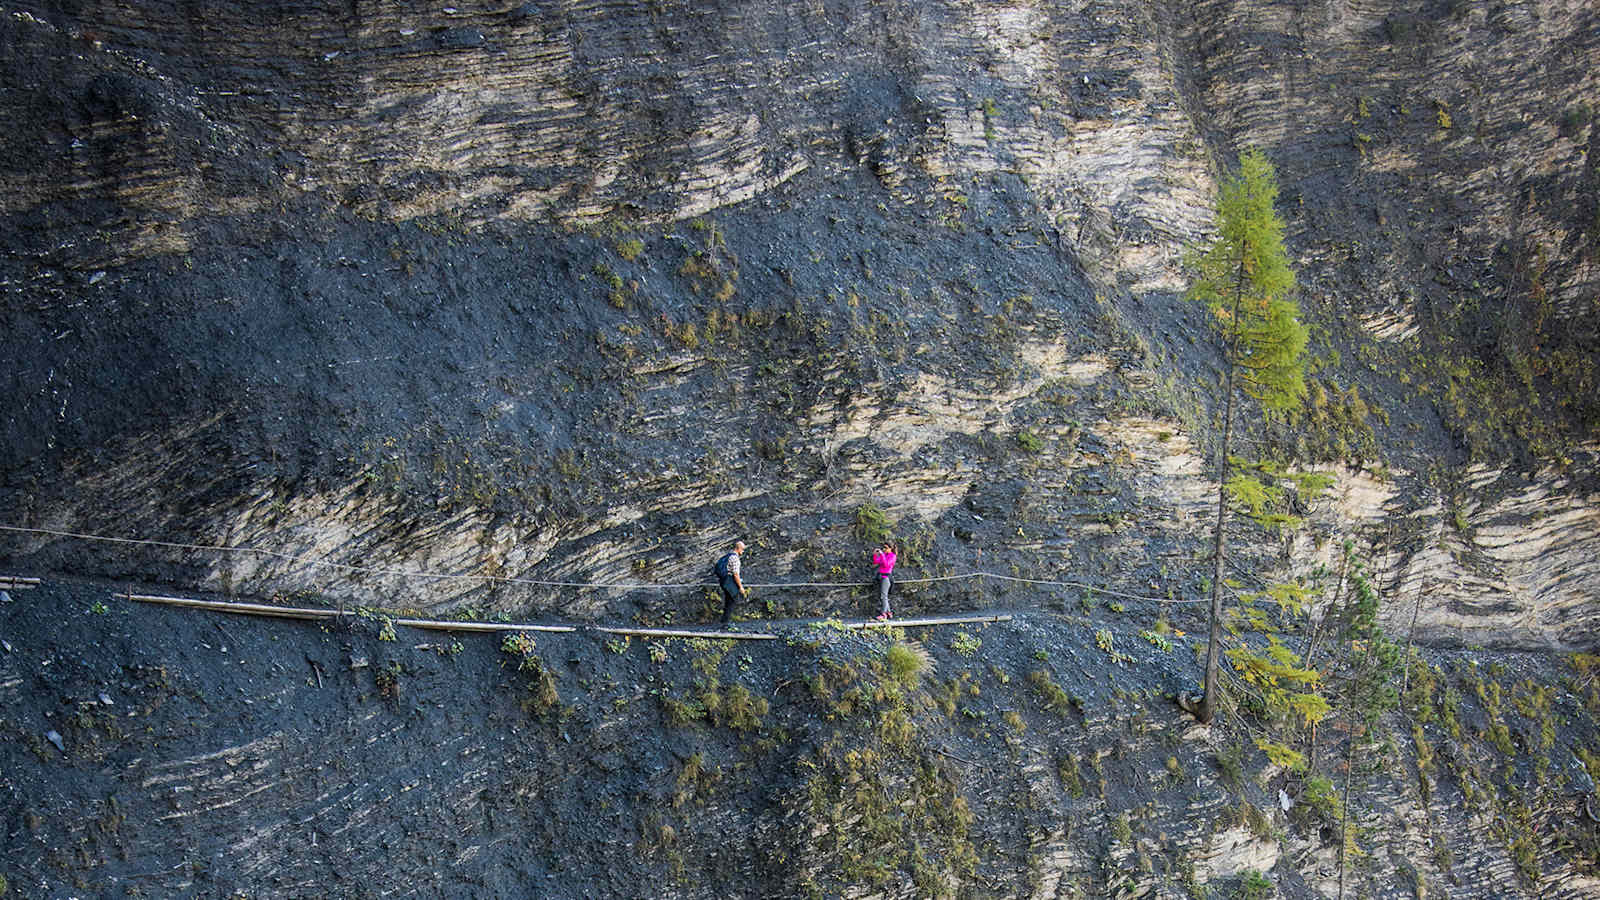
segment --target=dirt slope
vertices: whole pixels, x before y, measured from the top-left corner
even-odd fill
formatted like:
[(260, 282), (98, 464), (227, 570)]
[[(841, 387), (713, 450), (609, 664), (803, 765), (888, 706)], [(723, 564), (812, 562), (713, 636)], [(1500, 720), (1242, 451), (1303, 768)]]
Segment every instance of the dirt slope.
[[(1195, 729), (1169, 698), (1198, 675), (1183, 638), (1167, 651), (1139, 636), (1161, 613), (1152, 608), (1027, 615), (990, 627), (915, 630), (922, 674), (898, 677), (881, 638), (796, 626), (772, 642), (620, 641), (592, 633), (538, 636), (529, 654), (502, 646), (503, 635), (445, 636), (364, 619), (340, 628), (130, 604), (110, 597), (111, 585), (53, 580), (0, 606), (0, 747), (1, 872), (14, 896), (585, 897), (835, 896), (851, 885), (877, 896), (1185, 895), (1207, 882), (1225, 896), (1245, 869), (1269, 871), (1282, 897), (1309, 897), (1332, 884), (1330, 833), (1318, 818), (1275, 810), (1279, 788), (1301, 789), (1256, 752), (1237, 725)], [(1468, 732), (1457, 743), (1434, 721), (1420, 795), (1415, 748), (1398, 720), (1387, 759), (1355, 791), (1363, 854), (1348, 878), (1381, 897), (1413, 882), (1448, 897), (1594, 897), (1596, 827), (1580, 813), (1593, 785), (1572, 751), (1595, 740), (1594, 703), (1570, 692), (1578, 682), (1545, 657), (1456, 653), (1430, 657)], [(1511, 701), (1533, 684), (1552, 686), (1555, 700), (1543, 713), (1479, 708), (1470, 684), (1492, 684)], [(1538, 836), (1532, 876), (1518, 873), (1517, 846), (1494, 822), (1516, 812)], [(1505, 757), (1476, 732), (1503, 720), (1523, 750)], [(1063, 693), (1053, 708), (1036, 672)], [(1425, 692), (1423, 709), (1449, 705)], [(1540, 743), (1541, 717), (1554, 742)]]

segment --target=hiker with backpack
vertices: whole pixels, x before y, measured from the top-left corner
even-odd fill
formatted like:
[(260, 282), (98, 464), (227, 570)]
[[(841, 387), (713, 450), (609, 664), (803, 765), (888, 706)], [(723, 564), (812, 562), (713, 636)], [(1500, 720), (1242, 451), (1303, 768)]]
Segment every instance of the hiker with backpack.
[(881, 610), (876, 619), (882, 621), (892, 617), (888, 596), (894, 567), (897, 559), (896, 551), (892, 542), (885, 541), (871, 557), (877, 568), (879, 595)]
[(729, 624), (736, 602), (746, 594), (741, 577), (741, 554), (747, 545), (742, 541), (736, 541), (731, 552), (724, 555), (715, 562), (714, 571), (724, 598), (724, 608), (720, 622), (725, 625)]

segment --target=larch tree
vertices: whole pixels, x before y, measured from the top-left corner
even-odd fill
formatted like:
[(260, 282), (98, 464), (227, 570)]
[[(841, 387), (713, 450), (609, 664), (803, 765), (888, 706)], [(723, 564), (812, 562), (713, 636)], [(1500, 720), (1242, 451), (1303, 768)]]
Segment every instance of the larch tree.
[(1223, 615), (1222, 597), (1230, 458), (1237, 394), (1244, 393), (1268, 410), (1281, 411), (1293, 408), (1305, 397), (1303, 357), (1308, 337), (1295, 302), (1288, 298), (1296, 283), (1283, 243), (1283, 223), (1273, 208), (1278, 191), (1273, 165), (1260, 151), (1251, 149), (1241, 155), (1238, 173), (1222, 180), (1217, 201), (1217, 233), (1210, 245), (1191, 262), (1197, 276), (1188, 296), (1204, 302), (1221, 344), (1225, 367), (1222, 395), (1224, 411), (1218, 454), (1218, 496), (1214, 537), (1208, 641), (1203, 696), (1197, 700), (1183, 695), (1179, 700), (1202, 724), (1212, 721), (1219, 697), (1218, 673)]

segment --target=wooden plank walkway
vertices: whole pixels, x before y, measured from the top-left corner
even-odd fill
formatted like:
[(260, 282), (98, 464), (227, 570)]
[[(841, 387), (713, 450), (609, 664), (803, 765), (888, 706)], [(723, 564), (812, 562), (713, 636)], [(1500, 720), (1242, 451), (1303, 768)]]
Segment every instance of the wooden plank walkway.
[[(777, 640), (779, 634), (757, 631), (735, 631), (709, 627), (661, 628), (557, 625), (552, 624), (438, 620), (395, 617), (390, 620), (396, 625), (432, 630), (459, 632), (537, 632), (570, 633), (582, 630), (636, 637), (721, 639), (732, 640)], [(324, 621), (358, 615), (354, 611), (325, 608), (291, 607), (231, 601), (215, 601), (155, 595), (120, 593), (112, 596), (134, 602), (207, 610), (231, 614), (316, 621)], [(858, 629), (992, 623), (1008, 621), (1013, 617), (1009, 614), (946, 616), (886, 620), (838, 621), (836, 627)], [(810, 620), (789, 620), (785, 622), (802, 626), (837, 620), (814, 619)]]

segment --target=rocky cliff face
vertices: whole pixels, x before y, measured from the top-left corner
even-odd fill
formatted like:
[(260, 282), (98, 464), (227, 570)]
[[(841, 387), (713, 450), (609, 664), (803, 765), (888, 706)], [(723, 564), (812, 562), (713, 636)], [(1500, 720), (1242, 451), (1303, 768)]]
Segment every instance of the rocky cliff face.
[[(1230, 541), (1241, 586), (1330, 568), (1347, 538), (1375, 568), (1388, 630), (1428, 647), (1593, 648), (1600, 538), (1597, 378), (1600, 163), (1594, 119), (1600, 16), (1588, 2), (1321, 3), (618, 3), (213, 3), (8, 3), (0, 9), (0, 237), (0, 395), (0, 527), (4, 566), (389, 607), (685, 622), (706, 612), (697, 581), (722, 546), (745, 537), (754, 582), (862, 582), (864, 538), (886, 527), (905, 543), (909, 578), (983, 570), (1061, 584), (950, 580), (905, 586), (902, 610), (1076, 608), (1085, 585), (1149, 597), (1132, 608), (1193, 630), (1214, 487), (1217, 356), (1198, 311), (1181, 300), (1183, 250), (1206, 235), (1213, 175), (1246, 143), (1274, 158), (1313, 345), (1312, 392), (1303, 415), (1251, 428), (1252, 447), (1336, 477), (1326, 495), (1280, 501), (1307, 524), (1287, 534), (1239, 518)], [(856, 590), (757, 590), (756, 602), (773, 615), (859, 612)], [(1060, 835), (1038, 852), (1067, 859), (1082, 849)], [(106, 544), (73, 533), (156, 541)]]
[[(0, 606), (0, 731), (9, 750), (0, 780), (0, 875), (16, 896), (547, 897), (1318, 897), (1347, 897), (1588, 898), (1600, 891), (1594, 786), (1597, 692), (1592, 658), (1427, 651), (1408, 674), (1403, 713), (1358, 741), (1341, 862), (1343, 776), (1333, 801), (1256, 750), (1248, 729), (1197, 726), (1168, 699), (1197, 675), (1188, 649), (1141, 636), (1137, 612), (1030, 613), (996, 625), (869, 633), (783, 624), (779, 641), (632, 640), (589, 634), (438, 634), (368, 620), (323, 626), (108, 602), (105, 586), (49, 582)], [(1325, 766), (1344, 760), (1346, 745), (1331, 726), (1320, 739)]]
[[(1193, 311), (1176, 302), (1182, 248), (1204, 234), (1213, 162), (1244, 142), (1267, 146), (1279, 162), (1308, 314), (1318, 325), (1321, 409), (1295, 428), (1304, 458), (1376, 465), (1387, 487), (1347, 486), (1319, 520), (1321, 539), (1359, 533), (1406, 591), (1452, 586), (1413, 617), (1428, 634), (1537, 645), (1585, 640), (1591, 576), (1564, 561), (1593, 555), (1593, 479), (1594, 165), (1587, 151), (1594, 13), (1581, 4), (1457, 5), (1446, 8), (980, 4), (805, 6), (281, 4), (266, 22), (254, 7), (219, 5), (201, 17), (158, 3), (11, 7), (7, 12), (6, 314), (19, 364), (8, 369), (7, 498), (17, 524), (200, 545), (246, 545), (281, 556), (85, 544), (7, 533), (13, 558), (124, 575), (159, 575), (252, 594), (305, 589), (372, 603), (402, 593), (412, 605), (554, 606), (582, 615), (620, 600), (531, 589), (505, 579), (686, 581), (735, 533), (757, 538), (765, 570), (810, 581), (849, 561), (846, 525), (868, 503), (927, 545), (925, 572), (1008, 564), (1080, 580), (1188, 594), (1208, 452), (1214, 359)], [(348, 579), (288, 557), (477, 577), (421, 581), (369, 571)], [(1525, 529), (1519, 498), (1568, 509), (1559, 527)], [(1259, 562), (1279, 552), (1275, 537), (1255, 534)]]

